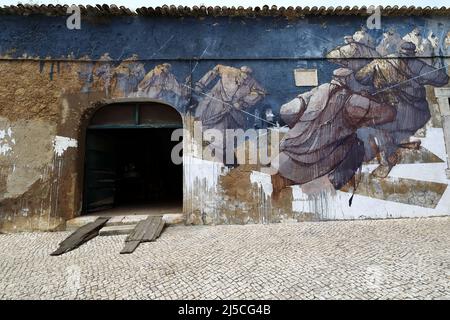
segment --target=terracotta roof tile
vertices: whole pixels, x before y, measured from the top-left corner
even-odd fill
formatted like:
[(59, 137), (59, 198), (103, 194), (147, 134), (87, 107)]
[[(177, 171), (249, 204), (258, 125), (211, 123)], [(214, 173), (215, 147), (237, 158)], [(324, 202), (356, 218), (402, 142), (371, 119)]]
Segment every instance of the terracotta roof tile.
[[(259, 16), (284, 16), (288, 18), (316, 15), (368, 15), (367, 6), (357, 7), (342, 6), (334, 7), (288, 7), (266, 6), (260, 7), (221, 7), (217, 6), (213, 7), (198, 6), (188, 7), (182, 6), (166, 5), (159, 7), (144, 7), (138, 8), (134, 11), (123, 6), (109, 5), (97, 5), (93, 6), (89, 5), (85, 6), (79, 5), (82, 14), (87, 14), (91, 16), (167, 16), (171, 17), (190, 16), (198, 17), (209, 16), (246, 16), (250, 17)], [(6, 6), (0, 7), (0, 15), (19, 15), (26, 16), (34, 14), (40, 14), (50, 16), (62, 16), (67, 15), (67, 11), (68, 5), (24, 5), (20, 4), (16, 6)], [(442, 7), (387, 6), (382, 8), (381, 12), (383, 16), (438, 15), (450, 15), (450, 8)]]

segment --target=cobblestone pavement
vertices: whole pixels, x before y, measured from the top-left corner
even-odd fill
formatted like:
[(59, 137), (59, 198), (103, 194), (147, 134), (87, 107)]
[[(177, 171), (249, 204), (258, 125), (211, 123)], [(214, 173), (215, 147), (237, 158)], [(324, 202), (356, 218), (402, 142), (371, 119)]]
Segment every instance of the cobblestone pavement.
[(450, 299), (450, 217), (441, 218), (303, 223), (262, 225), (169, 227), (156, 242), (141, 244), (133, 255), (119, 255), (125, 236), (97, 237), (74, 251), (58, 257), (48, 256), (69, 233), (31, 233), (0, 235), (0, 299), (64, 299), (68, 298), (83, 299), (257, 299), (405, 299)]

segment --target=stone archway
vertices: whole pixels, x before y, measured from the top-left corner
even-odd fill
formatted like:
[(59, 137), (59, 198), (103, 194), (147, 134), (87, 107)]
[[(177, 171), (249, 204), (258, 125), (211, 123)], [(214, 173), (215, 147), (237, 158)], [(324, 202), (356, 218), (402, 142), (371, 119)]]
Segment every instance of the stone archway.
[(172, 163), (171, 152), (177, 141), (170, 141), (173, 130), (183, 128), (183, 118), (177, 110), (167, 104), (153, 101), (132, 101), (121, 99), (106, 104), (97, 109), (90, 117), (86, 132), (83, 175), (82, 214), (104, 211), (108, 214), (125, 214), (178, 213), (182, 211), (183, 195), (183, 170), (182, 165)]

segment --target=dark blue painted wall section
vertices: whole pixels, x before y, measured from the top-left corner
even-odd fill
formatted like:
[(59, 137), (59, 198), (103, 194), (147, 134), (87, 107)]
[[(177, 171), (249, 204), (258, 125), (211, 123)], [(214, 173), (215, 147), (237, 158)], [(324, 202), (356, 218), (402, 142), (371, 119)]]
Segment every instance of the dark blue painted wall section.
[[(340, 66), (335, 61), (325, 58), (328, 52), (344, 44), (344, 38), (366, 27), (366, 18), (355, 16), (316, 16), (290, 21), (283, 18), (239, 18), (233, 17), (205, 18), (121, 17), (81, 17), (81, 30), (69, 30), (66, 26), (66, 17), (51, 17), (35, 15), (26, 17), (14, 16), (0, 16), (0, 55), (7, 58), (31, 57), (35, 58), (74, 59), (87, 58), (93, 60), (91, 67), (86, 69), (86, 73), (79, 76), (87, 81), (83, 90), (91, 90), (89, 81), (95, 76), (95, 65), (106, 52), (111, 59), (111, 69), (120, 68), (122, 61), (134, 55), (142, 66), (140, 78), (118, 80), (119, 89), (126, 91), (124, 95), (135, 94), (144, 75), (163, 63), (171, 63), (170, 71), (180, 86), (191, 90), (185, 96), (191, 99), (195, 85), (205, 74), (219, 64), (239, 68), (246, 66), (253, 70), (252, 76), (265, 91), (264, 98), (253, 106), (261, 113), (270, 108), (277, 115), (280, 106), (312, 87), (296, 87), (294, 79), (294, 68), (317, 68), (319, 83), (329, 82), (333, 71)], [(365, 31), (372, 40), (373, 50), (379, 44), (389, 31), (393, 31), (401, 38), (417, 28), (425, 40), (431, 34), (437, 38), (437, 45), (434, 49), (432, 56), (448, 56), (448, 38), (447, 33), (450, 29), (450, 20), (446, 17), (382, 17), (381, 28)], [(193, 101), (182, 101), (177, 96), (173, 104), (181, 111), (185, 111)]]
[[(320, 58), (328, 51), (343, 43), (343, 36), (352, 34), (366, 24), (366, 18), (360, 17), (340, 16), (308, 17), (294, 21), (274, 18), (229, 18), (225, 17), (200, 19), (192, 18), (119, 17), (109, 18), (81, 18), (81, 30), (67, 30), (65, 17), (28, 16), (30, 17), (0, 16), (0, 53), (18, 57), (22, 55), (59, 58), (72, 53), (76, 58), (88, 55), (92, 59), (98, 58), (107, 51), (113, 59), (119, 60), (136, 53), (140, 59), (173, 59), (202, 57), (208, 59), (253, 59), (276, 58)], [(381, 41), (384, 31), (394, 28), (401, 35), (408, 33), (415, 27), (421, 28), (425, 34), (432, 30), (442, 40), (448, 30), (449, 22), (447, 18), (397, 17), (382, 17), (381, 30), (367, 30), (376, 41)]]

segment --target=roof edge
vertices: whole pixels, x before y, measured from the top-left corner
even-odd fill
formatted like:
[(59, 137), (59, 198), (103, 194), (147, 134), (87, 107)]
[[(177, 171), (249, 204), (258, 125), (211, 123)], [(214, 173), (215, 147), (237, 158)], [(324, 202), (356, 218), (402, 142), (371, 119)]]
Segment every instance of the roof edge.
[[(261, 7), (250, 7), (246, 8), (242, 7), (196, 6), (191, 7), (170, 5), (165, 5), (158, 7), (142, 7), (132, 10), (126, 7), (113, 5), (99, 4), (94, 6), (88, 5), (79, 5), (81, 13), (91, 16), (143, 16), (188, 17), (203, 17), (207, 16), (218, 17), (222, 16), (229, 17), (280, 17), (293, 18), (307, 16), (365, 16), (370, 15), (375, 6), (357, 6), (319, 7), (315, 6), (311, 7), (283, 7), (271, 6), (265, 5)], [(17, 6), (13, 5), (0, 7), (0, 15), (15, 15), (24, 16), (35, 15), (58, 16), (67, 16), (69, 5), (38, 5), (18, 4)], [(387, 6), (386, 7), (380, 6), (380, 11), (383, 16), (420, 16), (427, 15), (450, 16), (450, 8), (444, 7)]]

